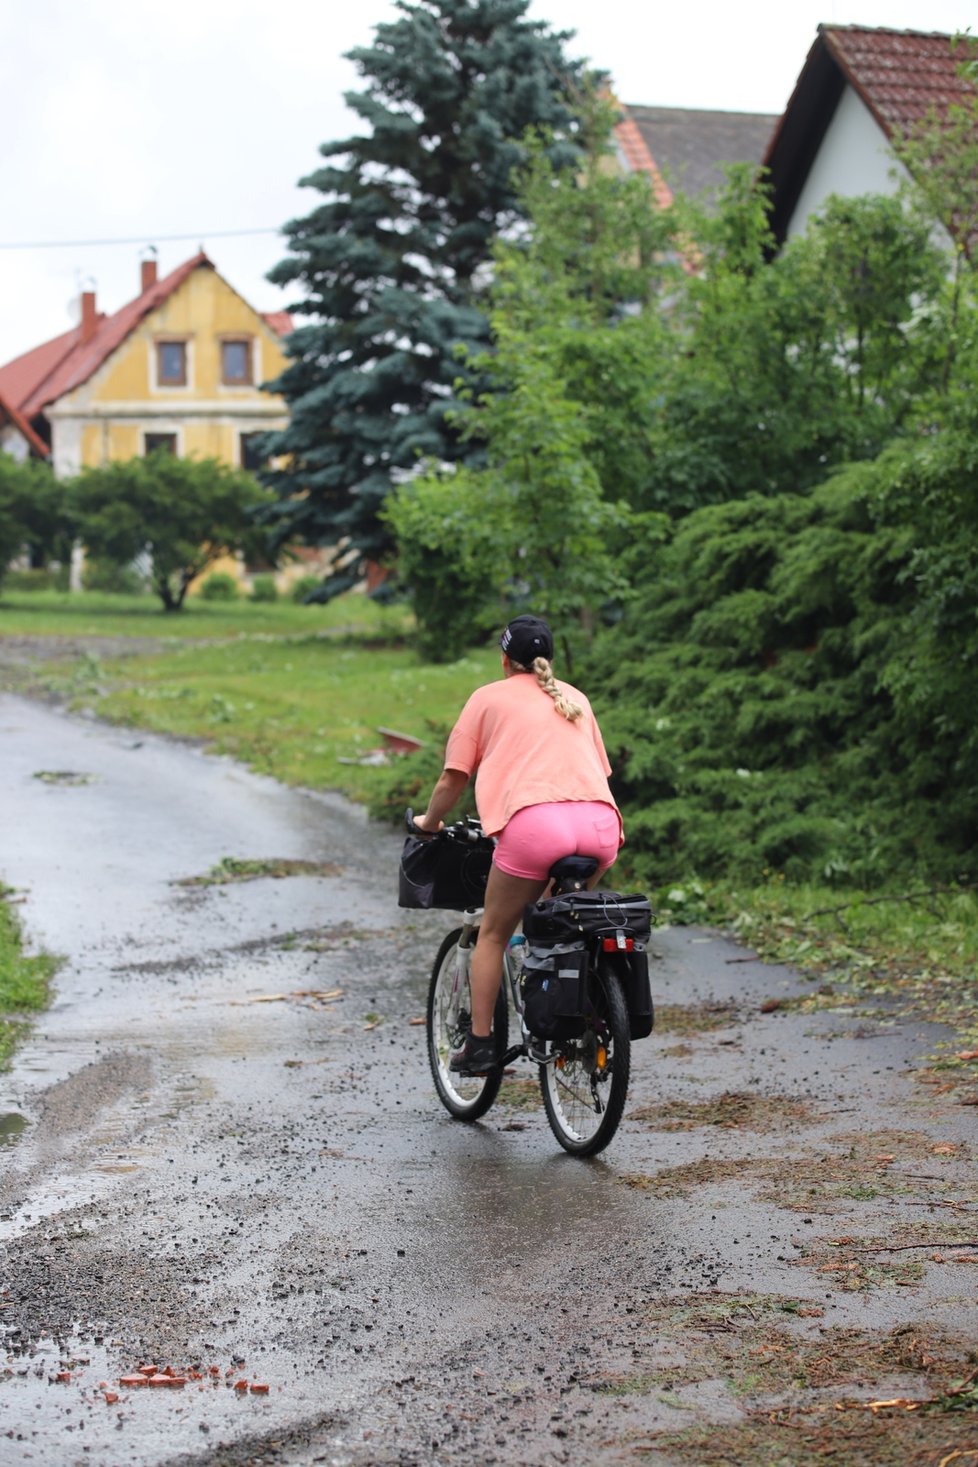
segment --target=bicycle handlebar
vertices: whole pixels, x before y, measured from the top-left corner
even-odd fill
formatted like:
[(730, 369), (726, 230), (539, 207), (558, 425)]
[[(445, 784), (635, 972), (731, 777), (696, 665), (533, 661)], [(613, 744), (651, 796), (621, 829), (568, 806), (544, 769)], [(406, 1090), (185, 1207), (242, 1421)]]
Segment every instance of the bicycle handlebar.
[(479, 822), (471, 818), (461, 820), (443, 827), (441, 831), (432, 833), (424, 830), (415, 824), (413, 808), (406, 809), (405, 820), (406, 828), (411, 834), (423, 839), (441, 837), (451, 840), (460, 840), (474, 844), (487, 839)]

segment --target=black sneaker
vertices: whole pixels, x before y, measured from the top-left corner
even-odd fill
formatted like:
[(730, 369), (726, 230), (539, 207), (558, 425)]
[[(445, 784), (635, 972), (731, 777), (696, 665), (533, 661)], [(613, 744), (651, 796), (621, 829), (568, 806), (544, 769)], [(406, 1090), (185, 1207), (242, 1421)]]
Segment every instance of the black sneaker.
[(498, 1067), (498, 1061), (495, 1038), (491, 1036), (487, 1038), (477, 1037), (470, 1034), (461, 1048), (452, 1054), (449, 1064), (450, 1071), (467, 1076), (482, 1076)]

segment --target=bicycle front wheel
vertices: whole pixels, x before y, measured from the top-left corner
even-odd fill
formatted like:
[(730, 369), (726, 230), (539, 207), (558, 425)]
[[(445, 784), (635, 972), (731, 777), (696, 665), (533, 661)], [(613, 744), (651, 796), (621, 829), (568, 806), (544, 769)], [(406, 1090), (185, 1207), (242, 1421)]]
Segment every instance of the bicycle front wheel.
[(604, 1150), (616, 1132), (624, 1110), (630, 1075), (630, 1025), (621, 982), (610, 966), (604, 965), (589, 975), (591, 1009), (584, 1034), (578, 1039), (548, 1044), (548, 1061), (540, 1066), (540, 1083), (548, 1122), (558, 1142), (567, 1151), (582, 1158)]
[[(502, 1071), (499, 1067), (486, 1075), (469, 1077), (456, 1074), (449, 1069), (450, 1054), (463, 1044), (471, 1023), (471, 1001), (467, 959), (470, 954), (459, 952), (458, 943), (463, 929), (458, 928), (446, 936), (436, 957), (430, 982), (427, 1006), (427, 1044), (430, 1067), (439, 1099), (454, 1118), (468, 1122), (477, 1120), (487, 1112), (495, 1100), (502, 1082)], [(508, 1010), (505, 993), (501, 985), (493, 1020), (497, 1051), (501, 1058), (508, 1046)]]

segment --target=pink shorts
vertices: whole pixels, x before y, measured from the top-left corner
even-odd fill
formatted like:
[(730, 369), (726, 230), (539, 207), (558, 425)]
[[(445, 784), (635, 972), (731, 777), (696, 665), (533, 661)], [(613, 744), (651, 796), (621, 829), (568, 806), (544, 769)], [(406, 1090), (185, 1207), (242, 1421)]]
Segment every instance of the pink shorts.
[(492, 862), (507, 874), (528, 879), (546, 880), (552, 865), (563, 856), (576, 854), (595, 857), (603, 871), (615, 862), (621, 842), (621, 823), (617, 809), (603, 802), (568, 801), (533, 805), (519, 810), (510, 820), (498, 838)]

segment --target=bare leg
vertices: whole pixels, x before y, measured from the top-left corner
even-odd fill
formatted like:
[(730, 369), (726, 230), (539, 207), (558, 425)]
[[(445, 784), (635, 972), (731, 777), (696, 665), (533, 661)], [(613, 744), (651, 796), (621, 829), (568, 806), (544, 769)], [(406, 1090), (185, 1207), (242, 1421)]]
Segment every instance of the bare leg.
[(483, 1038), (491, 1033), (494, 1008), (502, 977), (504, 950), (522, 917), (524, 907), (540, 897), (549, 882), (508, 875), (493, 864), (488, 880), (484, 913), (471, 963), (470, 978), (472, 1001), (472, 1033)]

